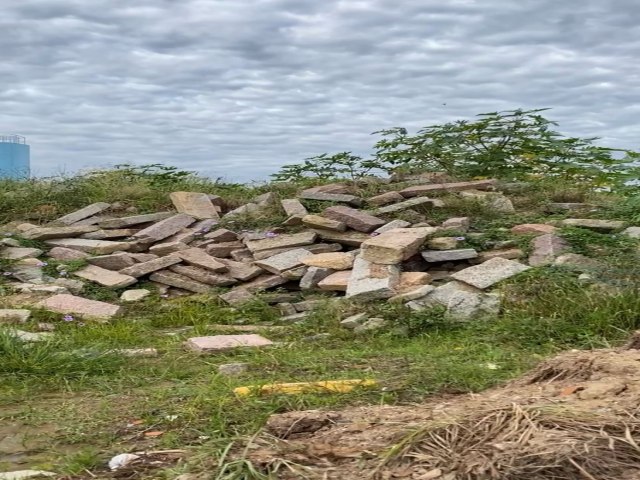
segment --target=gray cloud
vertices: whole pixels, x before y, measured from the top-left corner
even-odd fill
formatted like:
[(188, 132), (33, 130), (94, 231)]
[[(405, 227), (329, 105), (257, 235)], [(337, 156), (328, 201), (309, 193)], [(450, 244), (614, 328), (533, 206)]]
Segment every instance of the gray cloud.
[(602, 137), (601, 144), (638, 149), (640, 103), (636, 86), (640, 71), (636, 57), (640, 49), (640, 6), (630, 0), (569, 0), (560, 3), (549, 0), (448, 0), (328, 0), (322, 3), (302, 0), (137, 0), (23, 0), (5, 4), (0, 22), (0, 132), (25, 134), (32, 145), (34, 173), (48, 174), (127, 162), (140, 164), (161, 162), (239, 181), (264, 178), (282, 165), (324, 152), (347, 150), (366, 154), (375, 140), (369, 132), (392, 126), (419, 127), (501, 109), (553, 107), (548, 116), (559, 122), (561, 131), (574, 135)]

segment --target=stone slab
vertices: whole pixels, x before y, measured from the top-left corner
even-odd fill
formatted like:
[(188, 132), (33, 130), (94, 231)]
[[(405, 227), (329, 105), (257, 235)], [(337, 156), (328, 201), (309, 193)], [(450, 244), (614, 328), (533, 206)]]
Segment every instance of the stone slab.
[(290, 250), (270, 257), (263, 260), (259, 260), (254, 262), (255, 265), (271, 273), (280, 274), (286, 271), (304, 265), (303, 260), (313, 255), (311, 252), (301, 248)]
[(122, 312), (122, 307), (104, 302), (91, 300), (68, 294), (59, 294), (48, 298), (38, 303), (37, 306), (44, 309), (58, 313), (65, 314), (79, 315), (87, 318), (108, 319), (117, 315)]
[(521, 224), (515, 226), (511, 228), (511, 233), (519, 235), (536, 235), (551, 234), (556, 232), (557, 228), (551, 225), (545, 224)]
[(249, 302), (255, 301), (257, 298), (252, 293), (248, 291), (243, 288), (235, 288), (227, 292), (218, 296), (220, 299), (233, 306), (240, 306)]
[(8, 247), (0, 249), (0, 258), (8, 260), (19, 260), (27, 258), (36, 258), (42, 255), (43, 251), (39, 249), (35, 248), (17, 247)]
[(443, 222), (441, 228), (449, 230), (457, 230), (462, 232), (466, 232), (470, 226), (470, 221), (469, 217), (454, 217), (449, 219), (448, 219)]
[(360, 210), (345, 206), (335, 206), (327, 208), (323, 212), (323, 216), (343, 223), (349, 227), (357, 231), (368, 233), (384, 225), (386, 221)]
[(89, 265), (79, 270), (74, 272), (74, 275), (106, 287), (113, 288), (123, 288), (131, 285), (137, 282), (137, 279), (131, 276), (123, 274), (94, 265)]
[(151, 291), (146, 289), (130, 289), (132, 290), (127, 290), (121, 294), (120, 299), (124, 302), (137, 302), (142, 300), (151, 294)]
[(292, 217), (303, 217), (308, 214), (308, 210), (304, 206), (298, 199), (283, 199), (280, 203), (287, 216)]
[(421, 253), (422, 257), (428, 262), (432, 263), (439, 262), (458, 261), (471, 259), (478, 257), (478, 252), (474, 249), (458, 249), (454, 250), (426, 250)]
[(279, 234), (272, 238), (267, 238), (256, 240), (248, 240), (245, 242), (248, 249), (254, 253), (260, 251), (271, 250), (279, 248), (294, 247), (304, 246), (313, 244), (317, 238), (317, 234), (313, 231), (305, 231), (300, 233), (290, 234)]
[(23, 234), (24, 238), (32, 240), (38, 240), (42, 241), (47, 240), (65, 238), (73, 238), (99, 229), (95, 226), (69, 226), (67, 227), (41, 227), (30, 229)]
[(539, 236), (538, 236), (532, 240), (532, 250), (528, 260), (529, 265), (537, 267), (552, 264), (556, 257), (557, 257), (568, 250), (569, 246), (565, 240), (561, 237), (553, 234), (544, 234)]
[(138, 230), (136, 229), (117, 229), (111, 230), (103, 229), (81, 235), (78, 237), (85, 239), (93, 239), (100, 240), (116, 238), (125, 238), (133, 236)]
[(318, 215), (305, 215), (301, 220), (304, 225), (309, 228), (329, 230), (343, 232), (346, 230), (347, 226), (345, 223)]
[(210, 271), (199, 267), (179, 265), (174, 265), (169, 268), (169, 270), (204, 284), (218, 287), (229, 286), (238, 283), (238, 280), (226, 275), (216, 274)]
[(252, 293), (258, 292), (264, 290), (282, 285), (288, 282), (288, 280), (286, 277), (279, 275), (264, 274), (257, 277), (251, 281), (242, 285), (242, 288)]
[(408, 200), (378, 208), (373, 212), (377, 215), (388, 215), (400, 212), (406, 210), (421, 206), (426, 205), (433, 207), (442, 207), (443, 205), (441, 200), (437, 199), (431, 199), (423, 197)]
[(110, 208), (111, 204), (103, 202), (99, 202), (90, 205), (61, 217), (51, 223), (56, 224), (71, 225), (75, 223), (98, 214)]
[(353, 253), (349, 252), (332, 252), (330, 253), (326, 253), (314, 254), (305, 258), (302, 263), (308, 266), (339, 271), (340, 270), (348, 270), (352, 269), (355, 257)]
[(362, 199), (356, 196), (348, 194), (342, 194), (318, 192), (312, 192), (308, 190), (304, 190), (298, 197), (307, 200), (335, 202), (338, 203), (345, 203), (355, 207), (361, 207), (364, 203)]
[(434, 227), (422, 227), (420, 228), (405, 228), (393, 229), (371, 238), (362, 243), (361, 248), (361, 257), (365, 260), (378, 264), (386, 264), (388, 265), (397, 264), (417, 254), (429, 235), (434, 234), (438, 229)]
[(382, 206), (403, 201), (404, 197), (399, 193), (395, 191), (391, 191), (374, 196), (367, 199), (367, 204), (380, 207)]
[(170, 255), (168, 256), (162, 257), (142, 263), (138, 263), (127, 267), (119, 271), (119, 273), (130, 276), (135, 278), (139, 278), (151, 273), (158, 271), (181, 262), (181, 258)]
[(120, 242), (105, 240), (99, 240), (72, 238), (63, 238), (61, 239), (46, 240), (45, 243), (52, 246), (68, 248), (96, 255), (104, 255), (113, 253), (117, 251), (126, 251), (130, 249), (130, 243), (126, 242)]
[(313, 230), (318, 236), (321, 239), (328, 242), (332, 242), (349, 246), (360, 246), (365, 241), (370, 238), (370, 235), (360, 232), (354, 231), (338, 232), (327, 230), (321, 230)]
[(461, 270), (451, 275), (453, 279), (457, 280), (481, 289), (489, 288), (497, 283), (512, 277), (531, 268), (515, 261), (497, 257), (489, 260), (481, 264)]
[(210, 291), (211, 286), (194, 280), (186, 276), (167, 270), (160, 270), (151, 274), (149, 278), (152, 281), (160, 283), (184, 290), (196, 293), (206, 293)]
[(331, 274), (326, 277), (317, 284), (319, 289), (325, 291), (346, 291), (348, 286), (349, 280), (352, 274), (352, 270), (348, 270), (344, 271), (339, 271)]
[(402, 190), (399, 192), (403, 197), (408, 198), (427, 195), (436, 192), (454, 192), (472, 189), (489, 189), (495, 186), (497, 182), (495, 179), (488, 179), (468, 182), (438, 183), (412, 186)]
[(160, 221), (140, 231), (134, 235), (134, 238), (149, 242), (158, 242), (177, 233), (195, 222), (195, 218), (185, 214), (178, 214)]
[[(315, 289), (321, 281), (323, 281), (336, 271), (331, 269), (326, 268), (316, 267), (312, 266), (307, 269), (302, 277), (301, 277), (299, 285), (302, 290), (308, 290)], [(343, 290), (346, 290), (346, 286), (347, 282), (345, 281)]]
[(31, 316), (31, 311), (24, 309), (0, 309), (0, 323), (24, 323), (28, 321)]
[(213, 257), (218, 258), (225, 258), (230, 256), (232, 252), (244, 249), (244, 243), (237, 241), (232, 242), (214, 243), (205, 246), (205, 251)]
[(105, 229), (118, 229), (147, 223), (158, 222), (168, 218), (172, 217), (176, 214), (172, 212), (159, 212), (157, 213), (145, 214), (105, 220), (98, 222), (98, 227)]
[(400, 268), (396, 265), (385, 265), (375, 264), (368, 261), (361, 256), (357, 256), (355, 260), (353, 269), (347, 285), (346, 297), (356, 300), (369, 300), (389, 298), (395, 294), (395, 289), (400, 280)]
[(186, 250), (182, 250), (172, 254), (181, 259), (186, 263), (194, 266), (203, 268), (211, 271), (220, 273), (228, 270), (225, 264), (220, 262), (210, 255), (205, 250), (195, 247)]
[(273, 342), (257, 334), (246, 334), (242, 335), (220, 335), (200, 337), (193, 337), (188, 339), (185, 345), (189, 349), (201, 353), (212, 353), (226, 351), (238, 348), (254, 347), (263, 347), (273, 345)]
[(573, 218), (562, 220), (562, 225), (566, 226), (583, 228), (605, 233), (617, 230), (623, 229), (627, 224), (623, 221), (592, 219), (582, 219)]
[(240, 281), (248, 281), (264, 273), (262, 268), (250, 264), (227, 259), (217, 258), (216, 260), (226, 266), (228, 270), (225, 274)]
[(129, 254), (122, 252), (124, 253), (117, 253), (93, 257), (87, 259), (88, 263), (102, 268), (104, 269), (118, 271), (134, 265), (136, 262)]
[(207, 219), (219, 219), (219, 215), (217, 210), (209, 198), (208, 194), (195, 192), (177, 191), (179, 192), (172, 192), (169, 196), (176, 209), (180, 213), (185, 214), (200, 220)]
[(209, 233), (205, 234), (204, 238), (213, 240), (217, 243), (234, 242), (238, 241), (238, 235), (234, 232), (230, 230), (222, 228), (220, 228)]
[(381, 234), (390, 230), (397, 228), (405, 228), (410, 227), (411, 223), (407, 221), (399, 219), (390, 221), (381, 227), (377, 228), (373, 233)]
[(159, 243), (154, 245), (149, 248), (149, 253), (160, 256), (165, 256), (177, 252), (189, 249), (190, 247), (186, 244), (182, 242), (176, 241), (169, 242)]

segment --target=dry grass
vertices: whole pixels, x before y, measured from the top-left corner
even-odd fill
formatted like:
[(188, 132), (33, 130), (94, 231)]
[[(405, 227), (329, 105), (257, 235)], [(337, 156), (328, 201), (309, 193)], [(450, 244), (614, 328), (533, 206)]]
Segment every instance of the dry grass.
[(475, 414), (458, 422), (443, 426), (428, 426), (413, 434), (395, 448), (376, 475), (380, 479), (385, 478), (384, 471), (395, 470), (410, 465), (411, 471), (426, 470), (441, 475), (423, 478), (438, 478), (444, 480), (477, 480), (484, 479), (507, 480), (571, 480), (580, 479), (617, 480), (630, 470), (640, 468), (640, 419), (632, 412), (623, 421), (619, 416), (607, 415), (558, 407), (527, 407), (514, 405), (483, 413)]

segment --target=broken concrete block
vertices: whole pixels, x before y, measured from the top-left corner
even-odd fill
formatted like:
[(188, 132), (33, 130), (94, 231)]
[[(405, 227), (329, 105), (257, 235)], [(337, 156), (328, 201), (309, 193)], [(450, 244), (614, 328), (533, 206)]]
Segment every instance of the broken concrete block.
[(87, 206), (83, 208), (63, 216), (52, 222), (52, 224), (72, 225), (80, 221), (98, 214), (111, 207), (109, 203), (102, 202), (98, 202)]
[(185, 214), (178, 214), (160, 221), (140, 231), (134, 235), (134, 238), (147, 242), (158, 242), (177, 233), (195, 222), (194, 218)]
[(344, 232), (347, 228), (346, 224), (340, 221), (334, 220), (317, 215), (307, 215), (302, 218), (302, 223), (309, 228), (313, 228)]
[(423, 244), (428, 236), (436, 232), (438, 228), (430, 227), (423, 227), (421, 228), (415, 228), (393, 229), (371, 238), (362, 243), (361, 248), (361, 257), (367, 261), (379, 264), (397, 264), (411, 257), (419, 252)]
[(238, 235), (234, 232), (223, 228), (221, 228), (206, 234), (203, 238), (214, 240), (216, 243), (235, 242), (238, 240)]
[(400, 278), (400, 268), (396, 265), (383, 265), (371, 263), (361, 256), (357, 256), (355, 260), (353, 269), (347, 285), (346, 296), (355, 300), (369, 300), (389, 298), (395, 294), (395, 289), (399, 282)]
[(273, 237), (256, 240), (248, 240), (245, 242), (248, 249), (254, 253), (267, 250), (271, 250), (279, 248), (297, 247), (314, 244), (318, 234), (312, 231), (305, 231), (294, 234), (280, 234)]
[(244, 347), (261, 347), (273, 345), (273, 342), (257, 334), (246, 334), (242, 335), (220, 335), (201, 337), (193, 337), (188, 339), (185, 345), (188, 349), (201, 353), (212, 353)]
[(563, 238), (553, 234), (544, 234), (534, 238), (532, 241), (532, 251), (529, 257), (529, 265), (537, 267), (539, 266), (550, 265), (555, 259), (557, 257), (569, 249), (569, 246)]
[(373, 231), (373, 233), (381, 234), (393, 229), (400, 228), (406, 228), (412, 225), (410, 222), (398, 219), (392, 221), (387, 223), (381, 227)]
[(334, 252), (330, 253), (314, 254), (305, 258), (302, 263), (308, 266), (334, 270), (350, 270), (353, 266), (355, 256), (351, 252), (347, 253), (343, 252)]
[(312, 192), (308, 190), (304, 190), (299, 196), (300, 198), (308, 200), (322, 201), (326, 201), (340, 203), (346, 203), (355, 207), (361, 207), (364, 203), (362, 199), (353, 195), (345, 194), (326, 193), (320, 192)]
[(67, 314), (80, 315), (87, 318), (108, 319), (118, 314), (123, 310), (119, 306), (103, 302), (91, 300), (68, 294), (59, 294), (48, 298), (38, 303), (37, 306), (47, 310), (63, 314)]
[(440, 199), (433, 199), (422, 197), (420, 198), (416, 198), (378, 208), (373, 212), (377, 215), (388, 215), (411, 209), (420, 206), (428, 206), (436, 208), (442, 208), (444, 205)]
[(474, 249), (459, 249), (455, 250), (444, 250), (440, 251), (432, 250), (423, 251), (421, 254), (426, 261), (431, 263), (440, 262), (457, 261), (470, 259), (478, 257), (478, 252)]
[(254, 265), (249, 264), (226, 259), (218, 258), (216, 260), (226, 266), (228, 270), (225, 274), (235, 279), (242, 281), (248, 281), (264, 273), (264, 270)]
[(203, 193), (178, 191), (180, 192), (173, 192), (170, 194), (170, 198), (176, 209), (179, 213), (187, 215), (200, 220), (207, 219), (218, 219), (219, 217), (218, 212), (207, 194)]
[(181, 262), (181, 258), (171, 255), (165, 257), (161, 257), (147, 262), (139, 263), (132, 265), (120, 270), (119, 273), (130, 276), (135, 278), (139, 278), (153, 272), (161, 270)]
[[(319, 282), (318, 282), (317, 286), (320, 290), (327, 291), (346, 291), (347, 289), (348, 283), (352, 273), (352, 270), (345, 271), (340, 271), (333, 273), (329, 275)], [(318, 268), (316, 267), (309, 267), (312, 268)]]
[(528, 235), (536, 235), (551, 234), (556, 232), (557, 228), (551, 225), (543, 224), (521, 224), (515, 226), (511, 228), (511, 233), (521, 235), (519, 234)]
[(160, 270), (151, 274), (149, 278), (153, 281), (192, 292), (199, 293), (206, 293), (210, 291), (211, 286), (194, 280), (190, 278), (168, 270)]
[(130, 290), (127, 290), (121, 294), (120, 299), (124, 302), (137, 302), (142, 300), (151, 294), (151, 291), (146, 289), (134, 289)]
[(280, 274), (286, 271), (303, 265), (304, 264), (303, 260), (313, 255), (313, 254), (306, 250), (301, 248), (287, 251), (270, 257), (266, 259), (254, 262), (255, 265), (269, 272), (276, 274)]
[[(334, 273), (334, 270), (326, 268), (316, 267), (309, 267), (301, 278), (300, 281), (300, 288), (303, 290), (309, 290), (318, 287), (318, 284)], [(344, 282), (344, 288), (346, 291), (346, 282)]]
[(27, 258), (36, 258), (42, 255), (43, 251), (39, 249), (35, 248), (11, 247), (7, 247), (0, 250), (0, 258), (10, 260), (19, 260)]
[(229, 276), (219, 274), (215, 274), (208, 270), (199, 267), (179, 265), (174, 265), (169, 268), (169, 270), (189, 278), (198, 282), (217, 287), (228, 286), (238, 283), (237, 280)]
[(24, 323), (28, 321), (31, 316), (31, 311), (24, 309), (0, 309), (0, 323)]
[(116, 252), (129, 250), (130, 244), (126, 242), (120, 242), (104, 240), (97, 240), (73, 238), (63, 238), (61, 239), (48, 240), (44, 243), (54, 246), (68, 248), (96, 255), (104, 255)]
[(399, 193), (395, 191), (391, 191), (368, 198), (367, 201), (368, 205), (378, 206), (378, 207), (394, 203), (401, 202), (404, 200), (404, 197)]
[(336, 206), (327, 208), (323, 212), (323, 216), (343, 223), (355, 230), (366, 233), (371, 232), (387, 223), (386, 221), (369, 214), (368, 213), (345, 206)]
[(399, 192), (403, 197), (408, 198), (422, 196), (435, 192), (453, 192), (474, 189), (484, 190), (494, 187), (497, 182), (494, 178), (487, 180), (482, 180), (466, 182), (447, 183), (420, 185), (412, 186), (402, 190)]
[(583, 228), (605, 233), (624, 228), (627, 224), (623, 221), (591, 219), (582, 219), (572, 218), (568, 219), (562, 220), (562, 225), (567, 226)]
[(41, 227), (30, 229), (23, 234), (23, 238), (34, 240), (48, 240), (62, 238), (67, 238), (76, 237), (80, 235), (98, 230), (98, 228), (94, 226), (71, 226), (67, 227)]
[(240, 306), (246, 303), (251, 302), (258, 299), (253, 294), (246, 290), (242, 288), (234, 288), (228, 292), (220, 295), (219, 296), (220, 299), (233, 306)]
[(110, 270), (105, 269), (94, 265), (89, 265), (73, 273), (77, 276), (109, 288), (124, 288), (137, 282), (137, 279), (131, 276), (123, 274)]
[(158, 222), (174, 216), (175, 214), (171, 212), (159, 212), (150, 214), (138, 215), (100, 221), (98, 224), (99, 227), (105, 229), (117, 229), (129, 227), (131, 226), (154, 222)]
[(481, 289), (485, 289), (490, 287), (497, 283), (512, 277), (531, 268), (516, 261), (500, 258), (492, 258), (484, 263), (461, 270), (450, 276), (455, 279)]

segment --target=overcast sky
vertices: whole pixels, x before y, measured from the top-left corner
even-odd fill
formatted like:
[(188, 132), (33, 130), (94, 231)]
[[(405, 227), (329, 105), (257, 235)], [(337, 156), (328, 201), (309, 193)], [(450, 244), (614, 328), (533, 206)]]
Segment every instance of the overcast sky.
[(640, 4), (635, 0), (83, 0), (0, 0), (0, 133), (24, 134), (32, 146), (33, 173), (43, 175), (123, 163), (163, 163), (233, 180), (264, 179), (281, 165), (325, 152), (352, 151), (366, 154), (375, 140), (369, 133), (386, 127), (401, 126), (411, 129), (495, 110), (552, 107), (547, 116), (560, 122), (560, 131), (573, 135), (602, 137), (602, 145), (637, 149), (640, 145)]

